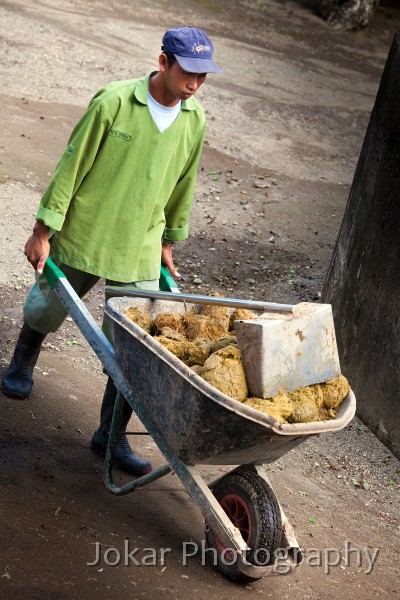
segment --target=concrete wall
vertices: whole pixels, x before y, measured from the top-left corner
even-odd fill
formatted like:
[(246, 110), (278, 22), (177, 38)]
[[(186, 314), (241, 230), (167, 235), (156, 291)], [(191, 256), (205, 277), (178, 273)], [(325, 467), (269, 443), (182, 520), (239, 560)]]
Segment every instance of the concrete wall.
[(348, 378), (357, 398), (358, 415), (396, 455), (400, 457), (400, 91), (400, 31), (395, 36), (386, 64), (357, 167), (342, 225), (322, 294), (322, 301), (332, 303), (342, 371)]

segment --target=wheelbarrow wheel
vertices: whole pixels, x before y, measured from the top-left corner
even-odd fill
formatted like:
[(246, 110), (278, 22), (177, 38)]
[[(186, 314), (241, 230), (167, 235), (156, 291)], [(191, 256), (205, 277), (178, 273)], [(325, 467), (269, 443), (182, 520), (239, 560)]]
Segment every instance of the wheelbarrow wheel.
[[(246, 559), (251, 565), (264, 566), (274, 563), (275, 553), (279, 547), (282, 533), (282, 523), (279, 505), (275, 495), (269, 484), (255, 472), (243, 469), (238, 469), (220, 480), (212, 491), (234, 525), (239, 529), (244, 540), (249, 548), (246, 554)], [(206, 542), (208, 549), (206, 555), (208, 560), (227, 577), (238, 582), (246, 582), (256, 579), (241, 572), (240, 567), (235, 560), (234, 552), (224, 546), (219, 537), (215, 535), (210, 526), (206, 523)]]

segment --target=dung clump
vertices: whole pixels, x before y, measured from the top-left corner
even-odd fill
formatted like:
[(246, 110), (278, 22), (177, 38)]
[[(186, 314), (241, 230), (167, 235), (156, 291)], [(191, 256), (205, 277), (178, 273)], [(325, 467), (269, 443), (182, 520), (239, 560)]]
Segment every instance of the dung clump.
[(201, 374), (203, 370), (203, 366), (198, 364), (195, 364), (191, 366), (191, 369), (197, 374), (201, 376)]
[(238, 347), (230, 345), (214, 353), (205, 361), (201, 374), (202, 378), (223, 393), (241, 402), (246, 399), (248, 392), (247, 384), (243, 365)]
[(241, 308), (236, 308), (231, 314), (229, 320), (229, 331), (234, 331), (235, 328), (234, 323), (237, 320), (252, 320), (258, 317), (257, 316), (253, 311), (247, 309)]
[(320, 385), (322, 391), (323, 397), (323, 404), (326, 409), (331, 410), (337, 410), (341, 403), (348, 394), (350, 390), (350, 387), (348, 381), (344, 376), (340, 375), (340, 376), (334, 379), (321, 384)]
[(281, 394), (272, 398), (268, 399), (254, 397), (248, 398), (242, 403), (267, 414), (280, 423), (288, 423), (288, 417), (293, 413), (293, 404), (286, 394)]
[(237, 345), (237, 340), (236, 336), (232, 335), (226, 335), (214, 341), (210, 342), (210, 353), (216, 352), (216, 351), (221, 349), (229, 345)]
[(156, 340), (166, 348), (173, 354), (178, 358), (183, 361), (185, 360), (186, 356), (186, 351), (187, 341), (178, 341), (165, 336), (155, 336), (154, 339)]
[(156, 315), (153, 322), (154, 326), (154, 330), (156, 335), (161, 333), (162, 329), (166, 327), (182, 333), (184, 332), (184, 326), (182, 322), (182, 315), (176, 313), (170, 312), (166, 312), (164, 313), (160, 313)]
[(210, 344), (208, 341), (199, 339), (191, 342), (186, 342), (185, 349), (185, 355), (184, 362), (189, 366), (198, 365), (202, 366), (211, 354)]
[(324, 402), (324, 398), (322, 390), (320, 384), (314, 384), (312, 385), (303, 387), (288, 393), (288, 396), (292, 402), (307, 405), (313, 405), (318, 408), (322, 407)]
[(293, 403), (293, 411), (288, 420), (291, 423), (296, 423), (318, 421), (329, 420), (336, 417), (337, 410), (341, 403), (346, 397), (350, 391), (350, 387), (347, 379), (341, 375), (339, 377), (324, 383), (311, 385), (289, 393), (288, 397)]
[(182, 319), (186, 336), (189, 341), (192, 341), (196, 339), (215, 340), (227, 334), (227, 325), (216, 320), (210, 318), (205, 315), (199, 315), (189, 312), (184, 315)]
[(173, 340), (180, 341), (184, 342), (186, 339), (185, 335), (170, 327), (166, 326), (161, 328), (158, 335), (164, 337), (166, 337)]
[(134, 307), (129, 308), (125, 314), (149, 333), (157, 332), (155, 339), (205, 380), (222, 393), (270, 416), (280, 423), (306, 423), (334, 419), (341, 403), (349, 393), (350, 387), (346, 378), (341, 376), (329, 381), (304, 387), (291, 392), (264, 399), (252, 397), (248, 398), (248, 391), (244, 368), (234, 331), (228, 331), (228, 326), (233, 329), (235, 319), (256, 319), (256, 314), (246, 309), (235, 309), (228, 320), (225, 307), (206, 305), (201, 310), (201, 315), (189, 310), (183, 316), (175, 313), (160, 313), (154, 320), (146, 313)]
[(304, 402), (303, 398), (303, 402), (299, 401), (293, 402), (293, 410), (288, 419), (288, 423), (306, 423), (320, 420), (319, 419), (319, 411), (317, 406), (310, 401)]
[(221, 306), (215, 305), (203, 305), (200, 310), (200, 314), (205, 316), (217, 323), (219, 323), (227, 332), (229, 326), (230, 312), (228, 307)]
[(320, 410), (323, 405), (323, 395), (321, 387), (318, 383), (313, 385), (307, 386), (291, 392), (287, 395), (293, 404), (293, 411), (287, 420), (291, 423), (307, 423), (320, 420)]
[(323, 407), (319, 409), (319, 421), (331, 420), (331, 419), (335, 418), (336, 414), (334, 410), (332, 409), (328, 409), (324, 407)]
[(259, 398), (247, 398), (244, 402), (244, 404), (252, 407), (273, 417), (277, 421), (281, 423), (308, 423), (318, 421), (330, 420), (335, 418), (337, 409), (350, 391), (350, 387), (346, 378), (342, 376), (324, 383), (315, 384), (298, 389), (286, 394), (280, 394), (274, 397), (265, 399)]
[(148, 333), (151, 334), (153, 330), (153, 320), (148, 313), (142, 311), (135, 307), (130, 307), (124, 314), (132, 321), (138, 325)]

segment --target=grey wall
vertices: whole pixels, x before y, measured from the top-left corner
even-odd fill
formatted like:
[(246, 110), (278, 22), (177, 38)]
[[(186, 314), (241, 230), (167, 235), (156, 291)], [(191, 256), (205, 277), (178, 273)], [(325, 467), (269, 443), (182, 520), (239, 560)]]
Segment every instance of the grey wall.
[(322, 294), (322, 302), (332, 303), (342, 371), (348, 378), (357, 398), (358, 415), (396, 455), (400, 457), (400, 212), (400, 31), (395, 36), (386, 64), (357, 167), (342, 225)]

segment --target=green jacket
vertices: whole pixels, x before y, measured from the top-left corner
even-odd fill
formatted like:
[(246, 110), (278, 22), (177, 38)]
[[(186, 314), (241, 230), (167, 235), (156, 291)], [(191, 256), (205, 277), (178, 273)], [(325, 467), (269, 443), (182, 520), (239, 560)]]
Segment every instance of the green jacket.
[(110, 83), (92, 99), (86, 112), (73, 130), (68, 146), (42, 199), (36, 218), (52, 229), (52, 256), (64, 263), (77, 269), (116, 281), (125, 282), (159, 279), (162, 235), (173, 241), (186, 239), (188, 235), (188, 223), (198, 164), (202, 149), (205, 131), (205, 118), (200, 103), (193, 97), (183, 102), (181, 111), (175, 122), (161, 134), (148, 110), (147, 101), (149, 74), (140, 79)]

